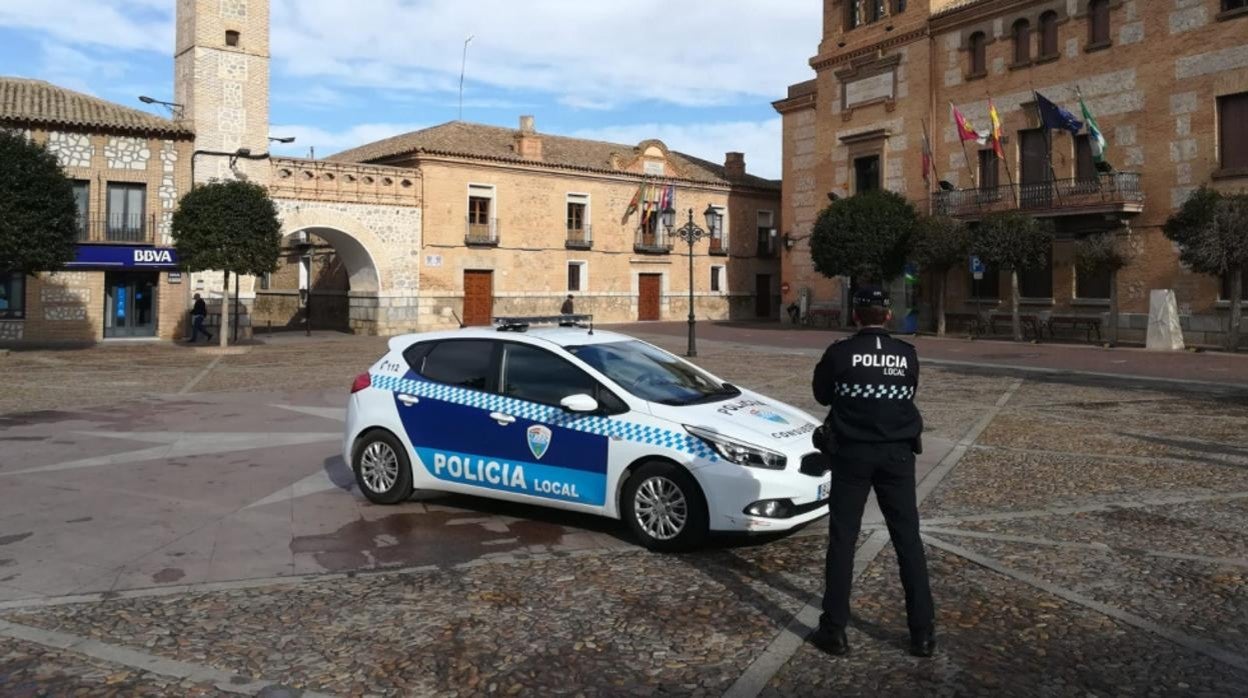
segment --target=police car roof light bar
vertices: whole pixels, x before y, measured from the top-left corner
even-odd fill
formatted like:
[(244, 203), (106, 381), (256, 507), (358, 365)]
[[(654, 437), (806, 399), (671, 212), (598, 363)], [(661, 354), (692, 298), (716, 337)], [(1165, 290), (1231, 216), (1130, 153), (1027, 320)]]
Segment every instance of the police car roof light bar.
[(498, 331), (525, 331), (532, 325), (553, 325), (565, 327), (587, 327), (592, 335), (593, 328), (593, 316), (589, 314), (569, 314), (565, 315), (545, 316), (525, 316), (503, 317), (494, 318), (493, 323)]

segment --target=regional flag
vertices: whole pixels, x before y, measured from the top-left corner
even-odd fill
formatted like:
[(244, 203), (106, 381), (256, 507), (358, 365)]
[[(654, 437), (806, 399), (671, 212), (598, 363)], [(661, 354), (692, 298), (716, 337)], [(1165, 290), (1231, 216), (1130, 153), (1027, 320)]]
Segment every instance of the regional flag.
[(633, 213), (637, 211), (641, 201), (643, 185), (639, 185), (639, 187), (632, 198), (622, 218), (622, 225), (626, 223)]
[(1081, 92), (1077, 88), (1082, 114), (1087, 127), (1090, 138), (1090, 144), (1093, 158), (1095, 162), (1105, 162), (1105, 157), (1106, 141), (1093, 116), (1083, 99)]
[(989, 98), (988, 102), (991, 127), (990, 139), (997, 158), (1001, 160), (1005, 160), (1005, 155), (1001, 140), (1002, 136), (1002, 128), (999, 115), (991, 98)]
[(930, 174), (933, 170), (933, 158), (929, 139), (925, 121), (923, 123), (923, 138), (921, 158), (922, 157), (923, 179), (930, 189)]
[(1037, 92), (1033, 92), (1037, 105), (1042, 125), (1047, 129), (1066, 130), (1075, 136), (1083, 127), (1083, 123), (1077, 119), (1072, 114), (1041, 95)]
[(956, 127), (958, 131), (959, 140), (963, 142), (968, 141), (975, 141), (982, 144), (986, 141), (985, 137), (978, 132), (974, 128), (959, 110), (950, 103), (951, 108)]

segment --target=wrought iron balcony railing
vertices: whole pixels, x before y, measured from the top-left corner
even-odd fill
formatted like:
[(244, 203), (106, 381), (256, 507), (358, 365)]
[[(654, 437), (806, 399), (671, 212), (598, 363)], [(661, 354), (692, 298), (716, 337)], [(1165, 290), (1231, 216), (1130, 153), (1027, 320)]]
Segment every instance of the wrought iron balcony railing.
[(568, 228), (566, 236), (566, 247), (569, 249), (591, 249), (593, 240), (592, 235), (592, 225), (586, 224), (581, 228)]
[(643, 229), (638, 229), (635, 236), (634, 251), (643, 253), (660, 254), (669, 254), (673, 247), (673, 237), (660, 229), (653, 232)]
[(934, 213), (963, 218), (976, 218), (986, 214), (1008, 210), (1047, 212), (1051, 215), (1065, 215), (1106, 210), (1139, 213), (1143, 207), (1144, 197), (1139, 173), (1109, 172), (1087, 177), (991, 187), (941, 191), (932, 195)]
[(486, 245), (495, 246), (499, 244), (499, 227), (497, 218), (491, 218), (486, 222), (475, 221), (470, 216), (466, 221), (465, 243), (469, 245)]
[(129, 243), (150, 244), (154, 242), (153, 236), (156, 229), (155, 215), (133, 214), (108, 214), (103, 216), (78, 218), (78, 241), (85, 243)]

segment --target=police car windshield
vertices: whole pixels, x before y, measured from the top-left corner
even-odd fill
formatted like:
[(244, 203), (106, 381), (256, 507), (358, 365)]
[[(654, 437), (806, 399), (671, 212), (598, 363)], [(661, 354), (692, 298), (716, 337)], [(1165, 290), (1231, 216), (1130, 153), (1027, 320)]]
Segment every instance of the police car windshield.
[(639, 341), (621, 342), (568, 347), (568, 351), (613, 380), (623, 388), (638, 398), (667, 405), (687, 405), (726, 399), (740, 394), (740, 390), (715, 380), (707, 374), (663, 351)]

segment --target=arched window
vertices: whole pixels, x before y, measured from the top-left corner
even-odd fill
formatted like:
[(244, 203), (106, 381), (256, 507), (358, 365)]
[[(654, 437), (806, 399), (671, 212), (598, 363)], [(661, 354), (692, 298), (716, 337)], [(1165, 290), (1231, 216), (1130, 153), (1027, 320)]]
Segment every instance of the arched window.
[(1110, 43), (1110, 9), (1109, 0), (1091, 0), (1088, 7), (1089, 19), (1089, 45), (1093, 47), (1105, 46)]
[(1055, 57), (1058, 53), (1058, 29), (1057, 24), (1058, 16), (1056, 12), (1052, 11), (1047, 11), (1040, 16), (1039, 20), (1040, 46), (1039, 55), (1046, 58), (1051, 57)]
[(975, 32), (970, 36), (968, 41), (969, 61), (969, 76), (981, 76), (986, 74), (986, 38), (984, 32)]
[(1030, 63), (1031, 56), (1030, 43), (1031, 31), (1029, 22), (1025, 19), (1020, 19), (1013, 24), (1012, 33), (1014, 44), (1014, 65), (1020, 65)]

